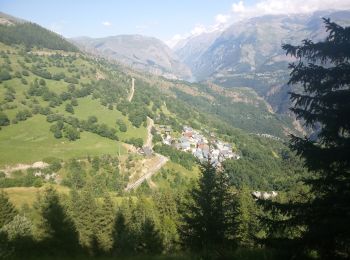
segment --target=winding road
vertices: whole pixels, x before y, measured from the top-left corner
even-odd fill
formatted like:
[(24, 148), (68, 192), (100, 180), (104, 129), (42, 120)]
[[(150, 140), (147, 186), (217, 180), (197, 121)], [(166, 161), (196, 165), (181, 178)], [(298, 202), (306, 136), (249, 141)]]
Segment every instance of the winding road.
[(133, 183), (129, 183), (125, 189), (125, 191), (129, 191), (136, 188), (141, 185), (144, 181), (150, 178), (159, 170), (160, 170), (163, 165), (165, 165), (168, 160), (168, 158), (164, 156), (159, 154), (154, 154), (159, 158), (159, 162), (153, 167), (149, 169), (147, 169), (147, 173), (146, 174), (142, 176), (134, 182)]
[[(129, 183), (125, 189), (125, 191), (129, 191), (136, 188), (141, 185), (144, 181), (150, 178), (159, 170), (166, 164), (169, 159), (166, 157), (162, 155), (155, 153), (154, 152), (154, 156), (157, 158), (158, 162), (152, 166), (148, 168), (144, 169), (145, 173), (145, 174), (135, 181), (131, 183)], [(154, 125), (154, 120), (149, 117), (147, 117), (148, 124), (147, 127), (147, 138), (145, 143), (144, 146), (149, 148), (152, 149), (153, 147), (152, 141), (153, 137), (151, 132), (152, 128)], [(134, 94), (134, 78), (132, 78), (132, 87), (131, 94), (128, 99), (130, 103)]]

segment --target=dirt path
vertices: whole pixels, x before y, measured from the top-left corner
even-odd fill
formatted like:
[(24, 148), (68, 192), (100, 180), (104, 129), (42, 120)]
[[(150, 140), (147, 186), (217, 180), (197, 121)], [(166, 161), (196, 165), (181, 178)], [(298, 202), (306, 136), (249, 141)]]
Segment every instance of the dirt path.
[(155, 166), (144, 170), (147, 172), (133, 183), (129, 183), (125, 189), (125, 191), (129, 191), (136, 188), (141, 185), (144, 181), (150, 178), (159, 170), (160, 170), (163, 165), (165, 165), (168, 160), (168, 158), (159, 154), (155, 154), (155, 155), (158, 159), (159, 160), (157, 164), (153, 165)]
[(50, 165), (46, 163), (41, 161), (39, 161), (32, 164), (18, 164), (14, 166), (7, 166), (3, 169), (0, 169), (0, 171), (2, 171), (7, 175), (8, 175), (12, 172), (22, 170), (26, 170), (30, 168), (37, 168), (41, 169), (45, 168)]
[(128, 97), (128, 101), (131, 102), (134, 95), (134, 89), (135, 91), (134, 84), (135, 80), (136, 79), (132, 78), (132, 83), (130, 96)]
[[(129, 183), (125, 189), (125, 191), (129, 191), (136, 188), (141, 185), (144, 181), (150, 178), (159, 170), (164, 166), (169, 159), (166, 157), (162, 155), (154, 153), (154, 155), (157, 159), (157, 162), (148, 167), (144, 168), (142, 172), (144, 173), (142, 176), (135, 181), (131, 183)], [(144, 146), (152, 149), (153, 146), (152, 141), (153, 137), (151, 132), (152, 128), (154, 125), (154, 120), (149, 117), (147, 117), (148, 124), (147, 127), (147, 138), (145, 143)], [(130, 103), (132, 99), (134, 94), (135, 89), (134, 86), (134, 78), (132, 78), (132, 86), (130, 96), (129, 95), (128, 100)], [(155, 185), (154, 182), (153, 185)]]
[[(155, 153), (154, 154), (158, 161), (151, 166), (142, 170), (144, 174), (140, 178), (133, 182), (128, 184), (126, 188), (125, 187), (125, 191), (129, 191), (136, 188), (141, 185), (144, 181), (151, 178), (157, 171), (161, 169), (162, 165), (163, 167), (169, 159), (166, 157), (162, 155)], [(154, 127), (154, 122), (152, 118), (147, 117), (148, 122), (147, 131), (147, 139), (144, 145), (145, 146), (151, 148), (153, 147), (152, 141), (153, 137), (151, 132), (153, 125)], [(155, 186), (154, 182), (152, 186)]]
[(152, 128), (154, 125), (154, 120), (149, 117), (147, 117), (148, 124), (147, 129), (147, 138), (145, 143), (144, 146), (151, 148), (153, 147), (152, 141), (153, 137), (151, 132)]

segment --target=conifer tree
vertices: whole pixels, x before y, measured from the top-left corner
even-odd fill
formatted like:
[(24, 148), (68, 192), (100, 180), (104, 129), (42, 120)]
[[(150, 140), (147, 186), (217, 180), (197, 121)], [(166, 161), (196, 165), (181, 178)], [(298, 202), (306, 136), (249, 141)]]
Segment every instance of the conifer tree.
[(129, 253), (134, 251), (136, 240), (135, 235), (131, 228), (130, 222), (131, 222), (132, 211), (134, 207), (134, 203), (130, 197), (128, 200), (124, 201), (119, 208), (116, 215), (115, 220), (113, 232), (113, 252), (116, 254), (124, 253), (128, 252)]
[(9, 199), (7, 195), (4, 191), (0, 191), (0, 228), (7, 224), (7, 223), (11, 222), (13, 218), (17, 215), (17, 211), (9, 200)]
[[(67, 255), (65, 254), (73, 255), (78, 252), (79, 248), (78, 237), (76, 230), (72, 221), (66, 213), (66, 209), (62, 205), (60, 201), (59, 196), (56, 190), (52, 187), (47, 187), (43, 193), (43, 194), (38, 197), (38, 200), (35, 206), (39, 212), (40, 218), (40, 222), (39, 227), (42, 231), (43, 237), (41, 237), (41, 240), (44, 245), (47, 245), (51, 252), (51, 253), (60, 254)], [(50, 254), (50, 252), (44, 252), (42, 253)]]
[(207, 163), (201, 166), (201, 170), (202, 174), (199, 180), (198, 186), (193, 188), (190, 193), (190, 202), (185, 207), (184, 212), (182, 212), (183, 224), (180, 230), (183, 242), (185, 246), (193, 250), (216, 251), (222, 250), (225, 245), (227, 245), (230, 238), (228, 232), (231, 228), (232, 216), (230, 204), (231, 200), (229, 194), (229, 188), (228, 181), (223, 173), (218, 173), (209, 160)]
[(254, 240), (257, 233), (258, 225), (257, 215), (258, 211), (255, 205), (255, 203), (248, 189), (244, 187), (236, 193), (235, 203), (233, 216), (234, 238), (234, 242), (241, 247), (252, 247), (254, 244)]
[(141, 241), (140, 247), (140, 251), (147, 254), (154, 254), (161, 253), (163, 249), (163, 244), (161, 236), (153, 221), (149, 218), (147, 216), (144, 223), (143, 223), (141, 232), (140, 237), (140, 243)]
[(87, 186), (82, 189), (80, 195), (76, 190), (72, 190), (71, 195), (71, 201), (70, 205), (72, 217), (73, 217), (76, 228), (79, 234), (79, 240), (81, 245), (86, 249), (90, 250), (92, 246), (92, 242), (95, 235), (95, 229), (94, 227), (96, 218), (97, 206), (95, 200), (93, 196), (93, 191), (91, 190), (91, 186)]
[(95, 223), (95, 227), (96, 231), (95, 233), (98, 241), (98, 246), (101, 250), (105, 252), (109, 252), (112, 248), (113, 244), (112, 233), (113, 235), (114, 221), (115, 215), (114, 206), (112, 201), (108, 193), (105, 193), (104, 196), (103, 200), (103, 204), (98, 208), (97, 215)]
[(327, 38), (323, 41), (316, 43), (310, 40), (304, 40), (301, 46), (283, 45), (283, 49), (292, 56), (299, 60), (289, 66), (292, 70), (289, 84), (302, 86), (303, 93), (294, 92), (290, 94), (294, 105), (291, 110), (295, 113), (298, 119), (303, 119), (307, 126), (315, 130), (316, 138), (291, 136), (291, 148), (297, 152), (305, 161), (305, 165), (313, 175), (304, 181), (310, 188), (309, 199), (305, 202), (296, 202), (285, 205), (277, 204), (271, 205), (280, 211), (288, 220), (273, 223), (284, 228), (288, 226), (300, 230), (302, 234), (292, 237), (283, 237), (292, 240), (289, 244), (297, 247), (294, 252), (303, 252), (311, 250), (316, 250), (322, 259), (350, 258), (350, 252), (350, 125), (350, 62), (350, 27), (344, 28), (332, 22), (328, 19), (324, 19), (326, 28), (329, 33)]

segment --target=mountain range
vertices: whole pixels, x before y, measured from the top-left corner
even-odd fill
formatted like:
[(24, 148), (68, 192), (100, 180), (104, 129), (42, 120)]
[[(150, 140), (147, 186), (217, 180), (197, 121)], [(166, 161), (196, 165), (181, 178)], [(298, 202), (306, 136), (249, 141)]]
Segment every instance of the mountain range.
[(268, 15), (249, 19), (233, 24), (221, 33), (216, 31), (189, 38), (175, 46), (174, 50), (182, 62), (189, 66), (194, 78), (198, 81), (210, 81), (227, 88), (242, 87), (248, 87), (253, 89), (262, 97), (269, 102), (275, 112), (282, 113), (288, 113), (289, 102), (288, 93), (291, 89), (286, 85), (289, 75), (288, 64), (294, 60), (287, 56), (281, 47), (284, 43), (300, 44), (302, 40), (307, 39), (318, 41), (325, 38), (326, 34), (322, 18), (329, 18), (333, 21), (345, 26), (350, 24), (350, 11), (319, 11), (311, 14), (281, 15)]
[(281, 46), (283, 43), (298, 44), (305, 39), (320, 40), (325, 38), (326, 32), (322, 20), (323, 16), (342, 25), (350, 25), (350, 11), (318, 11), (313, 13), (305, 14), (281, 15), (268, 15), (247, 19), (233, 24), (224, 30), (216, 30), (189, 37), (181, 41), (171, 49), (158, 39), (139, 35), (120, 35), (97, 39), (86, 37), (69, 39), (82, 50), (130, 66), (135, 69), (166, 77), (170, 79), (179, 79), (195, 81), (209, 81), (226, 88), (243, 87), (251, 88), (257, 92), (259, 96), (269, 102), (275, 112), (283, 114), (289, 113), (288, 93), (291, 89), (286, 83), (289, 77), (288, 64), (293, 61), (290, 57), (286, 56)]
[(163, 76), (170, 79), (187, 79), (191, 78), (191, 73), (189, 68), (183, 63), (179, 59), (171, 49), (160, 40), (153, 37), (149, 37), (140, 35), (119, 35), (102, 38), (97, 38), (81, 37), (69, 39), (75, 44), (83, 50), (92, 54), (101, 56), (110, 60), (114, 60), (138, 70), (145, 71), (157, 75)]

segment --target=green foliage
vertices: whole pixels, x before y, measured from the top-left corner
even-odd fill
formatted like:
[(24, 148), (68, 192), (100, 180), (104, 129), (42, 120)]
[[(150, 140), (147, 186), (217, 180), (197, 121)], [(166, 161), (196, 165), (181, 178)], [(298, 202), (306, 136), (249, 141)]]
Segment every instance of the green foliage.
[(11, 222), (18, 212), (16, 210), (10, 201), (7, 195), (4, 191), (0, 191), (0, 228), (1, 228), (5, 225)]
[(35, 206), (38, 212), (40, 217), (39, 228), (41, 232), (42, 236), (41, 238), (44, 244), (48, 246), (47, 248), (49, 251), (45, 253), (50, 255), (50, 251), (59, 254), (64, 255), (74, 255), (79, 249), (78, 239), (78, 235), (75, 230), (74, 225), (70, 217), (66, 214), (66, 210), (60, 201), (59, 196), (56, 190), (51, 187), (47, 187), (42, 195), (38, 197), (38, 200)]
[(332, 22), (328, 19), (324, 19), (326, 28), (329, 33), (328, 37), (323, 41), (315, 43), (310, 40), (304, 40), (301, 46), (283, 45), (283, 49), (289, 54), (296, 58), (297, 62), (290, 65), (291, 71), (289, 84), (303, 86), (303, 93), (295, 91), (291, 92), (292, 110), (299, 119), (303, 119), (308, 126), (316, 130), (315, 138), (291, 136), (291, 146), (305, 161), (306, 167), (312, 172), (312, 176), (305, 176), (304, 181), (311, 190), (305, 194), (300, 192), (297, 197), (286, 202), (277, 202), (267, 206), (272, 215), (269, 219), (273, 231), (269, 235), (269, 239), (273, 241), (272, 245), (279, 247), (287, 245), (294, 255), (301, 255), (311, 251), (316, 252), (321, 259), (345, 259), (350, 257), (349, 249), (350, 239), (350, 224), (348, 216), (350, 215), (349, 191), (350, 181), (350, 168), (348, 152), (350, 148), (349, 136), (350, 128), (348, 112), (350, 75), (349, 70), (350, 27), (344, 28)]
[(64, 80), (65, 82), (73, 84), (78, 84), (79, 83), (78, 79), (77, 79), (73, 77), (66, 77)]
[(39, 85), (44, 86), (46, 86), (46, 81), (44, 79), (40, 79), (39, 81)]
[(126, 132), (127, 131), (127, 127), (123, 120), (118, 119), (117, 122), (117, 123), (119, 126), (119, 130), (122, 132)]
[(60, 36), (43, 28), (36, 24), (32, 23), (18, 23), (12, 26), (0, 25), (0, 41), (4, 43), (9, 45), (14, 44), (22, 44), (29, 48), (36, 47), (52, 49), (56, 50), (77, 51), (77, 49), (75, 46), (68, 42)]
[(134, 145), (136, 147), (141, 148), (143, 145), (143, 139), (141, 138), (132, 138), (127, 140), (124, 142)]
[(104, 194), (102, 207), (100, 206), (97, 212), (97, 216), (96, 218), (94, 227), (96, 231), (96, 237), (98, 242), (98, 246), (101, 250), (105, 252), (109, 252), (112, 250), (113, 244), (113, 240), (112, 236), (114, 227), (115, 213), (114, 206), (110, 197), (107, 193)]
[(181, 165), (187, 169), (190, 171), (197, 161), (195, 157), (191, 154), (186, 152), (180, 151), (173, 147), (166, 145), (161, 144), (163, 145), (158, 145), (154, 146), (154, 151), (170, 158), (170, 160)]
[(74, 114), (74, 109), (72, 105), (73, 104), (67, 103), (65, 107), (65, 111), (70, 112), (68, 113)]
[(8, 71), (8, 70), (2, 68), (1, 70), (0, 68), (0, 82), (8, 80), (12, 79), (11, 78), (11, 76), (9, 72)]
[(233, 214), (234, 224), (234, 239), (237, 244), (241, 247), (249, 248), (255, 246), (255, 239), (257, 234), (259, 230), (258, 213), (259, 212), (251, 194), (247, 188), (243, 187), (243, 189), (238, 191), (238, 195), (236, 195), (234, 210)]
[(63, 130), (64, 132), (64, 136), (70, 141), (74, 141), (80, 138), (80, 133), (77, 129), (72, 126), (68, 125), (66, 125)]
[(13, 240), (21, 238), (22, 239), (26, 237), (31, 237), (32, 235), (33, 225), (31, 221), (27, 218), (25, 216), (17, 215), (11, 220), (11, 221), (2, 227), (1, 231), (5, 232), (6, 233), (9, 240)]
[(186, 203), (182, 213), (183, 223), (181, 230), (182, 239), (184, 246), (194, 250), (206, 251), (210, 254), (218, 250), (221, 251), (232, 247), (232, 221), (233, 217), (232, 206), (232, 195), (230, 193), (228, 180), (224, 173), (217, 173), (214, 167), (208, 161), (201, 169), (202, 174), (199, 179), (197, 186), (193, 187), (190, 193), (190, 200)]
[(8, 117), (5, 113), (1, 112), (0, 113), (0, 126), (4, 126), (9, 125), (10, 121)]
[(159, 231), (156, 227), (155, 221), (158, 220), (154, 214), (154, 207), (148, 201), (141, 197), (138, 201), (136, 205), (129, 200), (127, 203), (123, 203), (117, 214), (114, 231), (114, 251), (117, 253), (133, 252), (134, 253), (139, 252), (149, 254), (153, 254), (160, 253), (163, 249), (162, 239)]
[(21, 78), (21, 82), (23, 85), (27, 85), (28, 83), (28, 82), (25, 78)]
[(26, 110), (19, 111), (16, 115), (16, 119), (19, 121), (24, 121), (31, 117), (32, 115), (32, 114), (29, 110), (25, 109)]
[(93, 192), (91, 190), (91, 186), (86, 186), (80, 193), (73, 189), (71, 193), (71, 199), (70, 204), (71, 214), (74, 221), (74, 224), (79, 234), (79, 240), (81, 245), (85, 248), (91, 248), (93, 241), (94, 237), (98, 231), (97, 228), (97, 222), (95, 225), (95, 221), (97, 216), (97, 206), (93, 196)]
[(68, 162), (66, 166), (65, 166), (68, 171), (68, 173), (63, 183), (64, 184), (74, 189), (79, 189), (83, 187), (84, 187), (86, 180), (86, 172), (83, 168), (81, 164), (75, 159), (73, 159)]
[(29, 76), (29, 72), (27, 70), (23, 70), (22, 73), (23, 76)]

